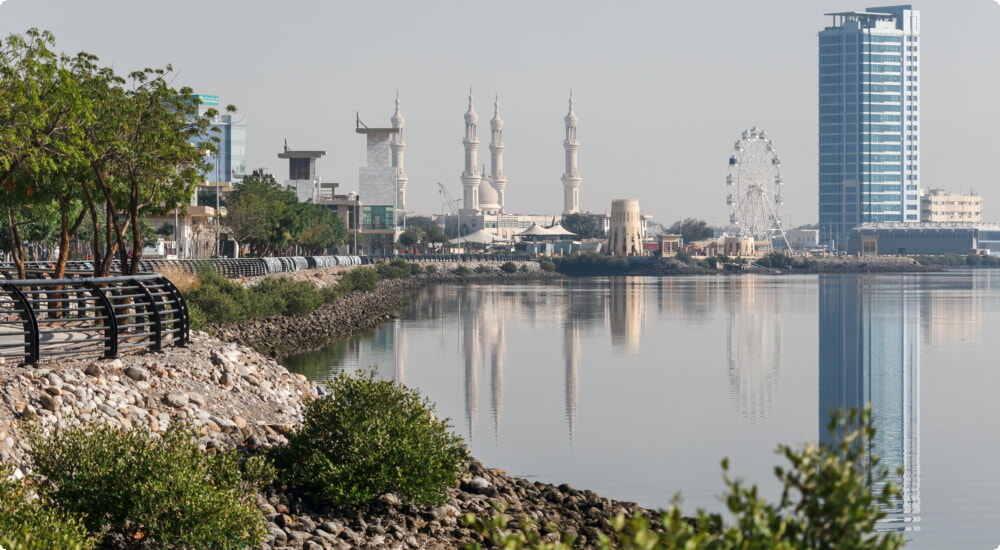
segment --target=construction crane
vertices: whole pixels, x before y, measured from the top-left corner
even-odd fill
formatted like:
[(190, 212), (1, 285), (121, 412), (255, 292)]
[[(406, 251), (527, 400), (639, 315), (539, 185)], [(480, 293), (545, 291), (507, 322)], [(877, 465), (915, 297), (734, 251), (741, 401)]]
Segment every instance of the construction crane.
[[(439, 195), (444, 195), (445, 199), (444, 204), (447, 204), (449, 210), (456, 218), (456, 235), (458, 239), (458, 242), (461, 242), (461, 234), (460, 217), (459, 210), (455, 207), (460, 199), (454, 199), (443, 183), (437, 182), (439, 189)], [(444, 208), (442, 205), (442, 217), (444, 214)]]

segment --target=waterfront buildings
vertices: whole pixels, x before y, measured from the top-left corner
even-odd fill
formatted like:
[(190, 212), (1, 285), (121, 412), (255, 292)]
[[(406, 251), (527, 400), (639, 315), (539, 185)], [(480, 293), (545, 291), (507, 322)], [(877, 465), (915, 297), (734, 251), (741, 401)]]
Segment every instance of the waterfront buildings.
[(819, 32), (819, 228), (821, 241), (842, 249), (852, 227), (862, 223), (915, 223), (919, 221), (920, 149), (919, 117), (920, 15), (909, 5), (869, 8), (863, 12), (831, 12), (832, 25)]
[(295, 151), (290, 149), (286, 139), (283, 152), (278, 154), (278, 158), (289, 160), (289, 177), (285, 181), (285, 187), (295, 192), (299, 202), (315, 201), (319, 198), (320, 178), (316, 172), (316, 161), (326, 155), (325, 151), (319, 150), (309, 151), (311, 150)]
[(974, 194), (964, 195), (949, 193), (941, 189), (931, 189), (921, 196), (920, 202), (921, 222), (964, 222), (975, 223), (982, 222), (982, 197)]

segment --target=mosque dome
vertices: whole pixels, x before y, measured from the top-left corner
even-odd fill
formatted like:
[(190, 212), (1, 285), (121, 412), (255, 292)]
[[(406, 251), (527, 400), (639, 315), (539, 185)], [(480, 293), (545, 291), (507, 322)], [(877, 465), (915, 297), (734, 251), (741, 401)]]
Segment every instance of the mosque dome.
[(487, 178), (482, 178), (479, 187), (479, 205), (481, 210), (486, 211), (496, 211), (500, 210), (499, 197), (497, 190), (490, 182)]

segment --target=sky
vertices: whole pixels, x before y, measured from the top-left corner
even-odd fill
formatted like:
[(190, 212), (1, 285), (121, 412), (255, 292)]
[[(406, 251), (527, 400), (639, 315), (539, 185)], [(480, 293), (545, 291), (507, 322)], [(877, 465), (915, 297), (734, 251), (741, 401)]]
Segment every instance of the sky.
[[(407, 208), (413, 215), (445, 212), (438, 181), (456, 198), (462, 197), (464, 119), (471, 85), (479, 115), (479, 160), (489, 172), (489, 123), (497, 93), (504, 130), (507, 212), (557, 215), (562, 209), (563, 140), (570, 89), (578, 118), (580, 201), (583, 211), (608, 212), (614, 198), (638, 199), (643, 212), (664, 225), (689, 216), (719, 227), (728, 221), (726, 174), (734, 142), (751, 126), (766, 130), (780, 156), (785, 200), (781, 210), (786, 228), (817, 222), (817, 33), (833, 20), (824, 13), (861, 10), (880, 3), (802, 0), (636, 0), (628, 2), (577, 0), (474, 2), (451, 0), (402, 1), (234, 0), (7, 0), (0, 2), (0, 37), (34, 28), (52, 31), (61, 52), (89, 52), (122, 74), (145, 67), (174, 66), (174, 86), (187, 86), (236, 106), (247, 124), (247, 165), (287, 178), (287, 161), (276, 158), (286, 139), (291, 149), (327, 151), (316, 167), (323, 181), (341, 183), (338, 192), (357, 191), (359, 168), (365, 164), (364, 136), (354, 133), (356, 115), (369, 127), (389, 127), (397, 91), (405, 119)], [(921, 187), (984, 195), (984, 220), (1000, 222), (1000, 188), (997, 178), (1000, 73), (995, 68), (1000, 55), (1000, 6), (993, 0), (928, 0), (911, 5), (921, 11)]]

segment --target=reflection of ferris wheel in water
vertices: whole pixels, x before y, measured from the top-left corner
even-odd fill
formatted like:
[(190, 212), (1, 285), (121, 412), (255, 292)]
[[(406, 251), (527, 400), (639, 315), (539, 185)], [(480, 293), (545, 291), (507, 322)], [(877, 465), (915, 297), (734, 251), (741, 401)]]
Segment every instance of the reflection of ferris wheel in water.
[(727, 179), (728, 194), (727, 203), (730, 208), (728, 235), (740, 235), (774, 243), (775, 240), (791, 249), (781, 223), (780, 206), (783, 202), (782, 193), (783, 182), (780, 172), (780, 160), (771, 141), (765, 132), (754, 127), (743, 132), (741, 137), (735, 144), (733, 154), (730, 158)]

